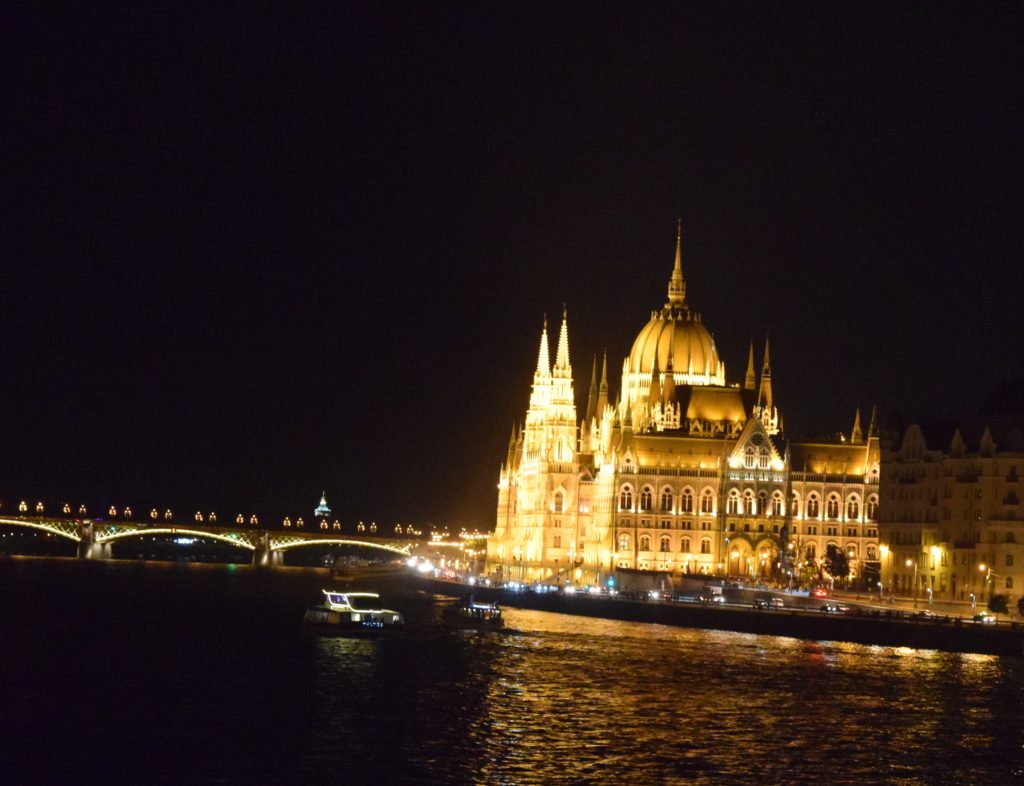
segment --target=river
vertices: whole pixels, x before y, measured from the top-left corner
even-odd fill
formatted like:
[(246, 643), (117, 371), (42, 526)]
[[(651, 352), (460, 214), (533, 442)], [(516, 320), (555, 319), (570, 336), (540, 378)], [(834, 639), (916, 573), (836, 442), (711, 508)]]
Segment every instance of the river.
[(302, 629), (301, 614), (331, 582), (324, 571), (30, 558), (0, 559), (0, 629), (3, 636), (0, 693), (5, 719), (3, 766), (7, 783), (276, 783), (603, 784), (611, 783), (764, 784), (1024, 783), (1024, 660), (665, 627), (508, 609), (504, 633), (448, 632), (438, 625), (442, 602), (396, 581), (378, 585), (386, 605), (406, 613), (407, 631), (381, 640), (321, 638)]

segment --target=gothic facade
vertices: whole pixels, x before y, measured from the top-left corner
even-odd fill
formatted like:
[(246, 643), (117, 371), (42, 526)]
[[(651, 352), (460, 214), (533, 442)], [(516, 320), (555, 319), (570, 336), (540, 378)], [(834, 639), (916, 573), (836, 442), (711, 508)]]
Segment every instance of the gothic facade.
[(785, 437), (783, 417), (774, 398), (768, 341), (757, 375), (752, 344), (744, 381), (730, 384), (712, 336), (687, 301), (679, 237), (665, 305), (651, 313), (623, 364), (617, 398), (610, 399), (607, 359), (593, 365), (585, 412), (576, 410), (567, 315), (563, 313), (553, 365), (550, 360), (548, 329), (544, 324), (525, 422), (513, 431), (499, 476), (496, 527), (488, 541), (487, 571), (505, 580), (601, 581), (621, 568), (692, 574), (765, 577), (818, 569), (830, 544), (847, 554), (854, 577), (879, 570), (877, 516), (880, 455), (875, 414), (864, 431), (858, 410), (851, 432), (823, 442), (792, 442)]

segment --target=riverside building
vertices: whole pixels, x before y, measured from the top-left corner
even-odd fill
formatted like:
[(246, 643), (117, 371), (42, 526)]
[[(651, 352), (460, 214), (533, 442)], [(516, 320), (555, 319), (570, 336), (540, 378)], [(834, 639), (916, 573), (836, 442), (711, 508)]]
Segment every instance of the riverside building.
[(992, 594), (1009, 595), (1009, 607), (1014, 610), (1024, 585), (1024, 516), (1021, 509), (1022, 479), (1024, 472), (1024, 420), (994, 415), (989, 424), (975, 417), (957, 427), (948, 424), (916, 423), (898, 431), (882, 451), (882, 481), (880, 489), (884, 512), (879, 525), (883, 545), (882, 580), (886, 590), (902, 597), (914, 597), (921, 605), (933, 601), (967, 601), (983, 608)]
[(524, 423), (512, 433), (499, 476), (496, 527), (487, 544), (487, 571), (505, 580), (601, 581), (620, 568), (752, 578), (817, 569), (831, 544), (847, 553), (853, 577), (880, 571), (877, 518), (880, 457), (875, 413), (864, 430), (858, 409), (851, 432), (827, 441), (799, 442), (786, 439), (782, 413), (774, 397), (768, 340), (757, 374), (752, 343), (743, 382), (729, 383), (712, 335), (688, 302), (682, 267), (681, 240), (679, 236), (665, 304), (651, 312), (623, 363), (617, 397), (611, 398), (606, 357), (592, 367), (585, 411), (576, 408), (567, 315), (563, 313), (552, 365), (545, 322)]

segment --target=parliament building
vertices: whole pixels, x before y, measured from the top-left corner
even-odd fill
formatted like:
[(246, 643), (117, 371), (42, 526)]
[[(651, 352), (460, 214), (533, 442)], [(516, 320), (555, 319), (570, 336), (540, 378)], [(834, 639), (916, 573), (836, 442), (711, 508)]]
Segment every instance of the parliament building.
[(880, 568), (877, 518), (880, 452), (875, 412), (864, 429), (858, 409), (850, 432), (828, 440), (792, 441), (785, 436), (782, 409), (774, 397), (768, 341), (757, 374), (752, 344), (744, 378), (730, 383), (711, 333), (688, 302), (679, 237), (665, 304), (651, 313), (624, 360), (617, 394), (613, 400), (608, 381), (607, 357), (593, 365), (585, 412), (577, 411), (567, 315), (563, 313), (552, 365), (547, 324), (543, 327), (525, 422), (513, 431), (499, 476), (496, 527), (487, 544), (487, 572), (503, 580), (600, 582), (622, 569), (796, 581), (818, 574), (829, 545), (839, 548), (848, 558), (852, 578), (877, 578)]

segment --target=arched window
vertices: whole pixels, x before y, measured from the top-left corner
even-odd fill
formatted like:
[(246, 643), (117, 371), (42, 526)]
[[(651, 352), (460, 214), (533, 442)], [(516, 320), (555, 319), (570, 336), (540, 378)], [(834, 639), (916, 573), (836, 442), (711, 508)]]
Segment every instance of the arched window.
[(649, 511), (652, 509), (653, 499), (653, 495), (651, 490), (649, 487), (645, 487), (642, 491), (640, 497), (640, 509), (643, 511)]
[(669, 536), (662, 536), (660, 539), (660, 552), (670, 552), (670, 545), (671, 541)]
[(682, 539), (681, 544), (681, 550), (685, 553), (689, 553), (691, 550), (691, 540), (687, 537)]
[(833, 495), (828, 497), (826, 504), (826, 514), (828, 519), (838, 519), (839, 515), (839, 498)]
[(711, 554), (711, 542), (709, 538), (705, 538), (701, 540), (701, 545), (700, 554)]
[(851, 496), (847, 502), (847, 508), (846, 515), (848, 520), (857, 520), (859, 517), (859, 501), (857, 497)]
[(876, 496), (872, 495), (868, 500), (866, 506), (866, 518), (870, 521), (877, 521), (877, 515), (878, 501)]
[(856, 544), (848, 544), (847, 549), (847, 556), (849, 560), (856, 560), (858, 551)]
[(628, 551), (630, 547), (630, 536), (625, 533), (621, 533), (618, 538), (618, 545), (619, 551)]
[(744, 513), (747, 515), (756, 515), (757, 509), (754, 499), (753, 492), (749, 490), (747, 490), (744, 495)]
[(784, 515), (783, 500), (781, 493), (775, 492), (772, 498), (772, 502), (771, 515), (777, 517)]
[(564, 500), (564, 494), (560, 491), (555, 494), (554, 503), (554, 512), (563, 512)]
[(876, 546), (872, 544), (869, 544), (866, 549), (866, 560), (872, 561), (877, 559), (876, 554)]
[(816, 555), (816, 548), (815, 544), (809, 544), (806, 549), (806, 558), (810, 560), (815, 559)]
[(632, 490), (629, 486), (625, 486), (620, 490), (619, 509), (622, 510), (631, 510), (633, 505), (633, 497)]
[(729, 495), (727, 501), (727, 514), (738, 514), (739, 512), (740, 504), (738, 491), (734, 489), (729, 492)]
[(770, 453), (767, 447), (763, 447), (759, 450), (758, 459), (758, 465), (760, 469), (768, 469), (770, 465)]
[(661, 498), (661, 512), (672, 512), (673, 498), (671, 490), (667, 488), (662, 491)]
[(681, 508), (683, 513), (693, 513), (693, 494), (691, 489), (687, 488), (683, 491)]
[(755, 451), (753, 447), (749, 446), (744, 450), (744, 467), (749, 469), (755, 467)]
[(800, 516), (800, 500), (798, 496), (794, 494), (791, 501), (791, 511), (793, 516), (798, 517)]
[(642, 534), (639, 539), (639, 551), (650, 551), (650, 536), (646, 534)]
[(817, 497), (812, 495), (807, 501), (806, 510), (806, 518), (819, 518), (819, 502)]
[(702, 492), (701, 501), (701, 513), (705, 513), (709, 514), (714, 512), (714, 497), (711, 489), (707, 489)]

